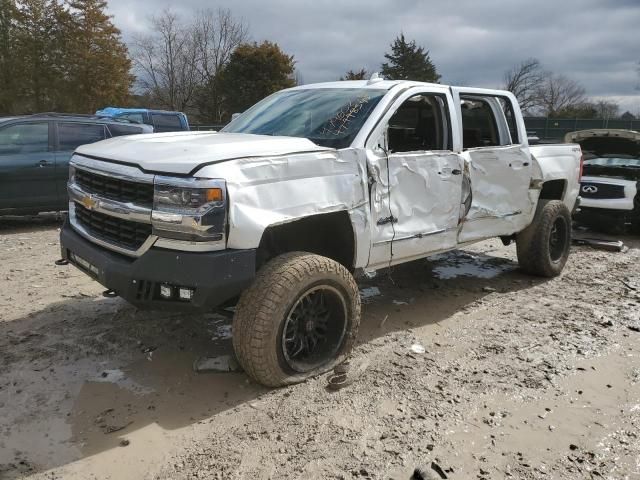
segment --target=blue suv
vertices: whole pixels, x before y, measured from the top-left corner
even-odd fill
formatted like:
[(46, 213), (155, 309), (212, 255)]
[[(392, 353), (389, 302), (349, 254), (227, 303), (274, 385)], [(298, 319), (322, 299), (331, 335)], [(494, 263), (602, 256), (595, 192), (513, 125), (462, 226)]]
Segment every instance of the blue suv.
[(183, 113), (179, 112), (158, 110), (154, 110), (139, 108), (129, 108), (108, 107), (97, 111), (96, 115), (103, 117), (118, 119), (126, 119), (136, 123), (145, 124), (153, 126), (155, 132), (188, 131), (189, 127), (187, 116)]

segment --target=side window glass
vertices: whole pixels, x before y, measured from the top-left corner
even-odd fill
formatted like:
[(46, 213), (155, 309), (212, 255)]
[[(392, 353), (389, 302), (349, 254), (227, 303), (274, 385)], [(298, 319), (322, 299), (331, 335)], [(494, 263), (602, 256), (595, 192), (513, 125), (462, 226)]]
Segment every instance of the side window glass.
[(489, 103), (485, 100), (474, 97), (461, 97), (462, 124), (463, 126), (463, 148), (466, 149), (479, 147), (500, 146), (500, 141), (499, 132), (496, 119)]
[(401, 152), (426, 151), (433, 150), (450, 150), (450, 130), (448, 113), (445, 99), (439, 95), (429, 94), (418, 94), (409, 98), (398, 108), (390, 119), (388, 125), (388, 145), (391, 153)]
[(182, 126), (179, 118), (177, 115), (169, 114), (152, 114), (153, 123), (157, 132), (164, 132), (177, 131), (182, 130)]
[(47, 121), (39, 123), (30, 123), (13, 125), (0, 129), (0, 155), (19, 154), (47, 152), (49, 149), (49, 130)]
[(59, 147), (60, 151), (70, 151), (74, 150), (81, 145), (93, 143), (102, 140), (106, 138), (104, 125), (98, 124), (67, 123), (60, 122), (58, 125)]

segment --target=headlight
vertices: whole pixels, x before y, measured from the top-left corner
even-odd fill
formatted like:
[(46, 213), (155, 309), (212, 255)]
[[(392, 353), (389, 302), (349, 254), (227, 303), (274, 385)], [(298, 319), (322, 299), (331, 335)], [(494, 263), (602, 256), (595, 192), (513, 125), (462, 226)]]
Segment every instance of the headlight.
[(219, 242), (224, 240), (226, 225), (226, 186), (223, 180), (184, 179), (156, 176), (154, 190), (154, 202), (152, 214), (152, 222), (154, 233), (160, 237), (195, 242)]
[(223, 189), (219, 187), (205, 188), (187, 188), (168, 185), (156, 184), (154, 192), (154, 208), (188, 214), (206, 213), (209, 209), (224, 205), (224, 194)]

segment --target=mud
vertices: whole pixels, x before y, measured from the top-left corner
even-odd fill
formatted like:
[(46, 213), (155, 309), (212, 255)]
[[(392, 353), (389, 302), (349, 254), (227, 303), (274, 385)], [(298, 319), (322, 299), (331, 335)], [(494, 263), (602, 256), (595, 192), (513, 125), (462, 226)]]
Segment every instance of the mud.
[(370, 363), (358, 381), (337, 392), (327, 391), (325, 376), (289, 388), (269, 390), (252, 383), (244, 374), (218, 369), (231, 355), (229, 317), (216, 314), (192, 315), (139, 311), (118, 299), (102, 298), (102, 288), (72, 267), (57, 267), (59, 219), (52, 215), (32, 219), (0, 219), (0, 477), (49, 479), (326, 478), (408, 479), (415, 468), (437, 462), (452, 479), (499, 478), (640, 479), (640, 239), (623, 238), (629, 249), (618, 254), (575, 245), (563, 276), (550, 280), (529, 277), (518, 271), (514, 248), (492, 240), (458, 252), (394, 268), (360, 284), (365, 298), (360, 339), (352, 360)]

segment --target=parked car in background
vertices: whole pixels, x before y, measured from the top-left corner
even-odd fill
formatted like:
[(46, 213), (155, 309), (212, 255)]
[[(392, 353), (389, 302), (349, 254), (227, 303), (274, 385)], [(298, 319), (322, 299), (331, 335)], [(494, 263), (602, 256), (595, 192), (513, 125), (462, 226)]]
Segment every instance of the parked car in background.
[(155, 132), (187, 131), (190, 129), (187, 117), (184, 113), (172, 111), (153, 110), (138, 108), (129, 108), (108, 107), (97, 111), (95, 115), (117, 119), (126, 119), (134, 122), (153, 126)]
[(566, 142), (579, 143), (584, 153), (584, 175), (581, 181), (580, 193), (581, 199), (580, 210), (574, 215), (577, 222), (595, 229), (611, 233), (623, 233), (629, 225), (634, 231), (640, 231), (640, 132), (611, 129), (593, 129), (568, 133), (565, 138)]
[(68, 210), (67, 186), (69, 160), (77, 146), (119, 136), (154, 132), (151, 127), (91, 116), (52, 114), (40, 114), (27, 116), (0, 118), (0, 215), (11, 215), (34, 214), (45, 211)]

